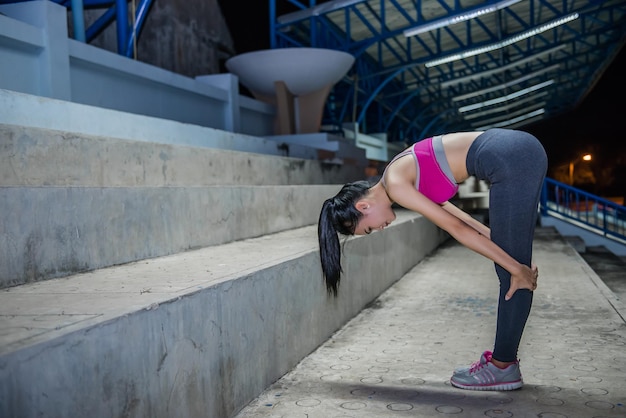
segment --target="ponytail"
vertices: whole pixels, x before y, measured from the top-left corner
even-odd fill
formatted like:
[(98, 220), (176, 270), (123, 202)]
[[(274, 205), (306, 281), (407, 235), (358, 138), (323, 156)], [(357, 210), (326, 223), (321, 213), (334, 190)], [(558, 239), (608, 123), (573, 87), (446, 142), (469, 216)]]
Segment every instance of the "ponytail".
[(340, 277), (342, 272), (341, 261), (341, 249), (338, 234), (347, 235), (353, 235), (357, 224), (363, 214), (355, 208), (355, 202), (368, 193), (371, 184), (366, 181), (358, 181), (344, 185), (337, 195), (328, 199), (323, 203), (318, 224), (318, 233), (321, 267), (328, 293), (337, 296)]

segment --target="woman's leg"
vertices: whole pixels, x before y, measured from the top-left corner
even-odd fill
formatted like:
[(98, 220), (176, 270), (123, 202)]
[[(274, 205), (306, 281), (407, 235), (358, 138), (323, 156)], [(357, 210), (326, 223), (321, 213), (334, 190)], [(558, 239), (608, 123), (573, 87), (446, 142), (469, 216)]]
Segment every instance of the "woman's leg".
[[(544, 149), (536, 138), (524, 132), (500, 129), (492, 129), (481, 135), (475, 155), (476, 177), (490, 182), (489, 213), (489, 224), (491, 231), (491, 239), (516, 260), (530, 266), (532, 258), (532, 250), (534, 231), (537, 221), (539, 199), (547, 168), (547, 159)], [(500, 282), (497, 325), (493, 355), (493, 359), (505, 362), (511, 362), (517, 360), (517, 352), (525, 325), (531, 309), (533, 293), (525, 289), (519, 289), (509, 301), (505, 301), (504, 297), (510, 286), (510, 274), (496, 264), (495, 269)]]

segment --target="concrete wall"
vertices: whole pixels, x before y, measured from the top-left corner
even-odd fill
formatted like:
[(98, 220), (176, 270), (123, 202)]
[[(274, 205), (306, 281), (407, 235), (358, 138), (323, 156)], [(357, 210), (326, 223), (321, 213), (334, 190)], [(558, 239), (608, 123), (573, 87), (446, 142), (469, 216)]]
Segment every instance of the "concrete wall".
[[(235, 54), (233, 41), (221, 11), (217, 0), (159, 0), (152, 3), (138, 38), (135, 54), (126, 56), (134, 57), (138, 60), (178, 74), (193, 78), (197, 75), (220, 73), (221, 62), (227, 57)], [(89, 44), (118, 54), (117, 23), (115, 21)], [(88, 27), (103, 14), (106, 9), (84, 10), (85, 26)], [(129, 17), (132, 16), (132, 2), (128, 2)], [(69, 26), (70, 36), (75, 39), (71, 23)], [(67, 15), (73, 20), (72, 12)], [(140, 3), (136, 0), (135, 5)]]
[(90, 45), (73, 40), (68, 37), (66, 8), (49, 1), (29, 1), (0, 6), (0, 48), (0, 88), (40, 96), (58, 99), (166, 119), (233, 132), (260, 136), (273, 134), (274, 107), (248, 98), (240, 99), (238, 79), (235, 75), (209, 73), (191, 78)]
[(0, 344), (0, 416), (25, 418), (46, 417), (141, 417), (164, 418), (231, 417), (266, 388), (298, 363), (442, 242), (447, 237), (431, 223), (414, 213), (399, 212), (397, 221), (382, 233), (352, 238), (345, 243), (343, 258), (344, 273), (338, 299), (328, 297), (321, 279), (315, 225), (175, 255), (13, 289), (0, 293), (0, 311), (4, 316)]

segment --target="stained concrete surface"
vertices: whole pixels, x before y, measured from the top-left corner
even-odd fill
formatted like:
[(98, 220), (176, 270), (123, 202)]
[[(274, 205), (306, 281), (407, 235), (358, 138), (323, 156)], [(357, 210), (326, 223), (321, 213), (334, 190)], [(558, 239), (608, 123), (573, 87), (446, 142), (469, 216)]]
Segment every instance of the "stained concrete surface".
[(586, 262), (598, 275), (602, 280), (616, 295), (622, 301), (626, 300), (626, 257), (620, 257), (614, 254), (603, 246), (586, 247), (584, 251), (580, 253), (583, 258)]
[(540, 281), (518, 355), (525, 384), (521, 390), (492, 392), (466, 391), (451, 387), (449, 380), (453, 368), (476, 361), (484, 350), (491, 349), (495, 327), (497, 281), (492, 263), (451, 240), (420, 263), (372, 304), (241, 411), (236, 418), (267, 417), (301, 418), (435, 417), (537, 417), (545, 418), (626, 417), (626, 310), (624, 305), (582, 258), (553, 228), (540, 228), (536, 234), (534, 260), (540, 269)]

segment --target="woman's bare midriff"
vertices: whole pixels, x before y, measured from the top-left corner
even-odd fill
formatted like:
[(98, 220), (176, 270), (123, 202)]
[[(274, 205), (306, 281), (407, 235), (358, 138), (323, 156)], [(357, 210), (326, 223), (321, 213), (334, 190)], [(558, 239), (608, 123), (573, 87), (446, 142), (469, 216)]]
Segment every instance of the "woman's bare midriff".
[(442, 143), (447, 160), (453, 175), (457, 183), (461, 183), (466, 180), (469, 176), (466, 165), (466, 160), (469, 149), (474, 140), (481, 134), (484, 132), (478, 131), (476, 132), (464, 132), (448, 134), (443, 135), (442, 139)]

